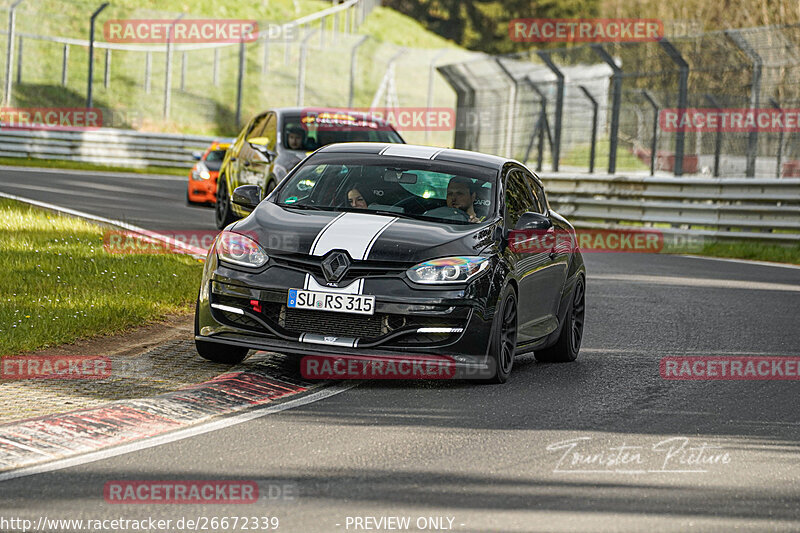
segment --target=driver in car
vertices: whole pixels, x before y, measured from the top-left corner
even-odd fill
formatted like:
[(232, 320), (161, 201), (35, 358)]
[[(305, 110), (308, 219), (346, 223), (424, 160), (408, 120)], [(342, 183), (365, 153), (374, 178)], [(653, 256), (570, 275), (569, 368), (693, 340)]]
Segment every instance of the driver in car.
[(296, 150), (302, 150), (305, 133), (301, 127), (290, 127), (287, 131), (288, 134), (287, 139), (287, 145), (289, 149)]
[(477, 217), (474, 208), (474, 203), (477, 197), (476, 193), (472, 191), (472, 181), (468, 178), (459, 176), (455, 176), (448, 182), (446, 201), (448, 207), (461, 209), (468, 215), (469, 221), (474, 223), (481, 222), (484, 217)]

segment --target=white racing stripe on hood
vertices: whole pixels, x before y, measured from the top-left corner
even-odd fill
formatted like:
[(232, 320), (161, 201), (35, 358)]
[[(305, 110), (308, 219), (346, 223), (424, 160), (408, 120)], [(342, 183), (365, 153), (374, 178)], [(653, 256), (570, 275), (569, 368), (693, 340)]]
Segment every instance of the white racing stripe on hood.
[[(328, 223), (319, 233), (312, 244), (310, 254), (316, 256), (323, 256), (332, 250), (346, 250), (353, 260), (362, 260), (367, 259), (372, 248), (382, 233), (398, 219), (394, 218), (388, 219), (384, 216), (361, 213), (345, 212)], [(306, 274), (304, 289), (351, 294), (363, 294), (364, 279), (356, 280), (346, 287), (332, 287), (320, 285), (310, 274)]]
[(309, 254), (317, 256), (323, 256), (332, 250), (338, 249), (347, 251), (353, 260), (365, 260), (376, 239), (398, 218), (388, 219), (384, 216), (350, 212), (346, 212), (325, 227), (315, 240)]

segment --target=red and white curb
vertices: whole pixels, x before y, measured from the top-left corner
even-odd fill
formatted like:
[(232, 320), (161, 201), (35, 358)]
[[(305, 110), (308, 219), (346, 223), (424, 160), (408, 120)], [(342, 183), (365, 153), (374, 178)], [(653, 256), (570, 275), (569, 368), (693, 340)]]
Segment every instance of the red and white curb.
[(97, 407), (20, 421), (0, 426), (0, 481), (36, 474), (82, 464), (179, 440), (317, 401), (344, 391), (356, 385), (298, 384), (274, 378), (255, 365), (245, 370), (228, 372), (206, 382), (152, 398), (120, 401)]

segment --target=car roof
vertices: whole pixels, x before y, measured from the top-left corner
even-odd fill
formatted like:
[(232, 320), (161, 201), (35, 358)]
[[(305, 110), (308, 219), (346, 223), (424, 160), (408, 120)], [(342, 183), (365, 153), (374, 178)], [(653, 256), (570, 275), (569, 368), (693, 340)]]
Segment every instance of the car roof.
[(353, 113), (355, 112), (368, 114), (372, 121), (380, 125), (392, 125), (380, 117), (372, 115), (366, 110), (329, 107), (291, 107), (275, 108), (271, 110), (276, 113), (281, 117), (285, 115), (292, 114), (298, 115), (304, 112), (312, 112), (317, 113), (321, 112), (334, 113)]
[(324, 146), (316, 152), (321, 153), (339, 153), (375, 155), (418, 158), (451, 163), (458, 163), (479, 166), (499, 170), (508, 162), (513, 162), (522, 165), (514, 160), (478, 152), (457, 149), (405, 144), (373, 143), (337, 143)]

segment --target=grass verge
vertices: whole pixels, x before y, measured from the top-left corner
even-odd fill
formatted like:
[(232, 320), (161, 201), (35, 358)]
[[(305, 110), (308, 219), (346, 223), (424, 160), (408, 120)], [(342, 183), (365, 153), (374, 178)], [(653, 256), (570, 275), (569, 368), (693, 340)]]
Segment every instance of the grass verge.
[(83, 170), (103, 171), (114, 172), (126, 172), (142, 174), (158, 174), (188, 176), (189, 170), (185, 168), (159, 167), (134, 168), (102, 165), (73, 161), (21, 158), (0, 157), (0, 165), (31, 167), (52, 168)]
[(147, 255), (120, 255), (107, 253), (103, 247), (103, 228), (79, 219), (58, 215), (14, 201), (0, 199), (0, 338), (0, 356), (45, 348), (92, 336), (115, 333), (159, 319), (168, 314), (189, 312), (193, 309), (203, 264), (187, 256), (157, 254)]
[(800, 245), (792, 246), (785, 246), (770, 244), (743, 242), (717, 242), (704, 245), (703, 250), (694, 255), (696, 255), (764, 261), (793, 264), (800, 264)]

